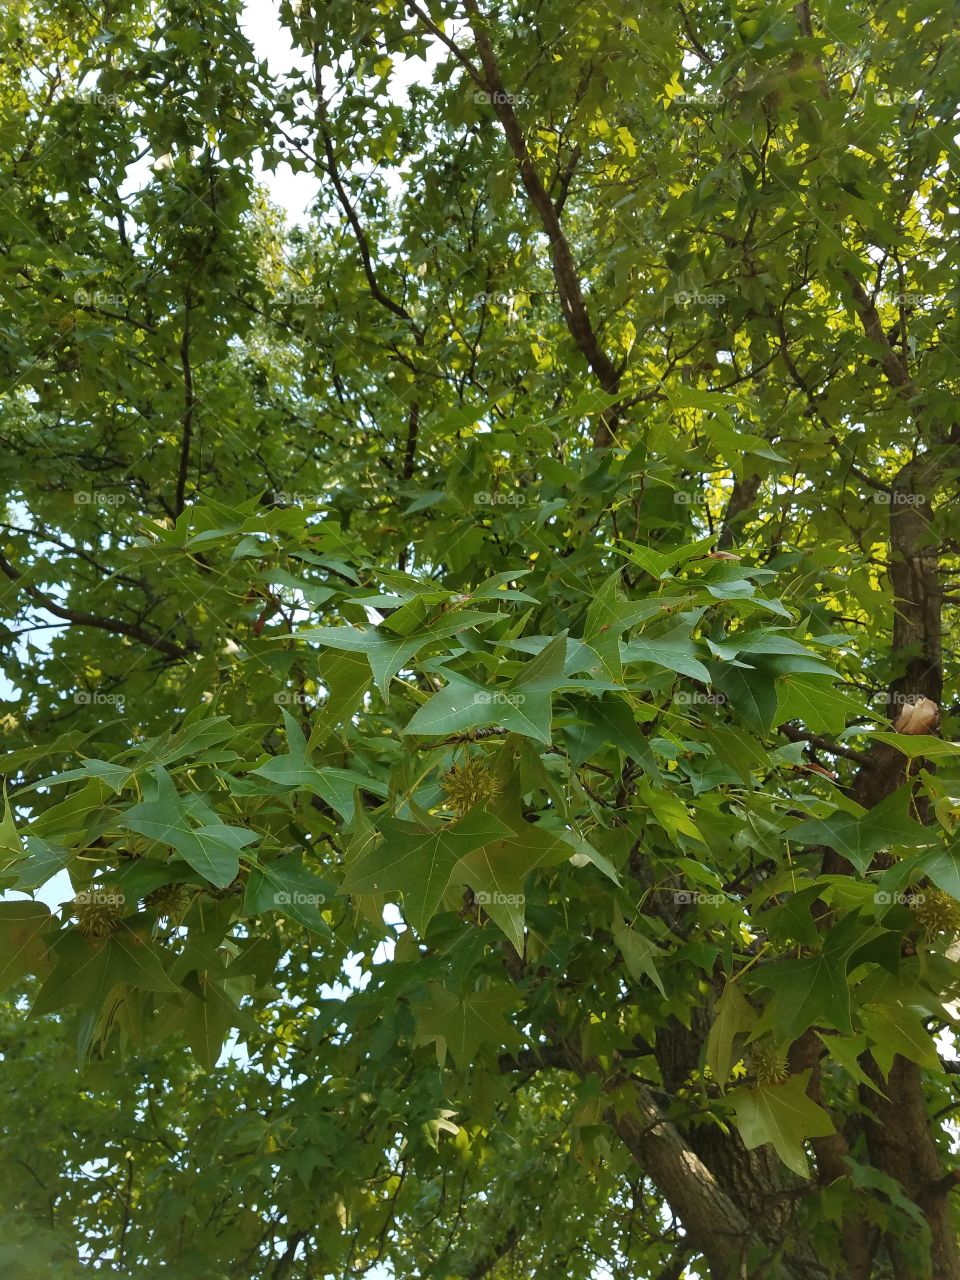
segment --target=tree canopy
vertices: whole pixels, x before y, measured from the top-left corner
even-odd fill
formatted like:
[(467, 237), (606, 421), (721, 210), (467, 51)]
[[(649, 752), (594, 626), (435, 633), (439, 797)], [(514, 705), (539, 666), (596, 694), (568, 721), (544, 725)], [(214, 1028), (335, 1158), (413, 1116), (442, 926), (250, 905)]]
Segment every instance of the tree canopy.
[[(279, 20), (298, 56), (282, 75), (256, 56), (239, 0), (11, 0), (0, 20), (0, 443), (0, 629), (4, 791), (0, 819), (2, 1264), (14, 1280), (105, 1273), (184, 1280), (510, 1280), (959, 1280), (954, 1032), (960, 1017), (960, 745), (957, 661), (960, 266), (956, 181), (960, 48), (950, 7), (924, 0), (814, 0), (756, 6), (615, 0), (280, 0)], [(317, 179), (316, 204), (302, 226), (285, 221), (261, 176), (282, 167)]]

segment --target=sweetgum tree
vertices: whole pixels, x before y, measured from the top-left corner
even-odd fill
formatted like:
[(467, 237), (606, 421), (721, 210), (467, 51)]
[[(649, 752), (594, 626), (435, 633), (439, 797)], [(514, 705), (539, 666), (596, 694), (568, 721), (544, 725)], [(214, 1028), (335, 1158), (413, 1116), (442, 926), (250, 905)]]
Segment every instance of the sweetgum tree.
[[(921, 0), (759, 5), (487, 0), (280, 3), (298, 69), (278, 77), (254, 57), (237, 0), (12, 1), (0, 21), (0, 219), (4, 804), (0, 828), (4, 1211), (0, 1257), (9, 1276), (339, 1277), (960, 1280), (953, 1134), (960, 858), (953, 604), (958, 587), (958, 211), (951, 179), (960, 92), (957, 37), (947, 7)], [(289, 231), (256, 176), (281, 164), (318, 180), (310, 226)]]

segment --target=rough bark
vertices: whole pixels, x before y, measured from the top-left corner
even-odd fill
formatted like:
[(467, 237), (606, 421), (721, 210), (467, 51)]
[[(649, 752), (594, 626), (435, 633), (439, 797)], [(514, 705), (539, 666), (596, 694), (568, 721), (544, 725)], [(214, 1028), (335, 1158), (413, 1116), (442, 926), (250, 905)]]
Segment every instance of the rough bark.
[[(789, 1172), (769, 1144), (748, 1151), (736, 1131), (726, 1131), (715, 1125), (690, 1126), (689, 1130), (679, 1125), (684, 1138), (734, 1202), (747, 1224), (747, 1238), (765, 1246), (768, 1258), (780, 1252), (786, 1239), (792, 1242), (788, 1255), (780, 1261), (781, 1275), (798, 1274), (813, 1280), (830, 1274), (817, 1260), (814, 1250), (793, 1221), (798, 1206), (809, 1185)], [(700, 1066), (701, 1049), (709, 1031), (710, 1011), (704, 1007), (694, 1012), (689, 1029), (675, 1021), (657, 1033), (655, 1054), (666, 1091), (674, 1095)], [(770, 1273), (766, 1261), (761, 1268), (762, 1275)]]
[[(942, 694), (942, 591), (938, 554), (931, 532), (932, 498), (950, 457), (957, 452), (954, 428), (928, 450), (903, 466), (892, 483), (889, 524), (890, 572), (893, 599), (892, 652), (895, 674), (889, 689), (889, 710), (894, 716), (904, 697), (917, 693), (939, 704)], [(898, 1180), (926, 1217), (931, 1233), (932, 1274), (938, 1280), (960, 1280), (960, 1248), (949, 1222), (944, 1195), (931, 1195), (931, 1187), (942, 1183), (944, 1173), (925, 1102), (920, 1068), (898, 1056), (883, 1087), (885, 1100), (863, 1088), (861, 1100), (868, 1114), (864, 1124), (870, 1158), (879, 1170)], [(883, 744), (875, 744), (853, 787), (853, 797), (868, 809), (902, 785), (906, 772), (903, 754)], [(880, 325), (875, 307), (856, 281), (849, 281), (864, 331), (882, 350), (881, 364), (888, 381), (901, 399), (916, 402), (916, 390), (901, 356), (893, 350)], [(894, 1238), (886, 1242), (897, 1280), (909, 1280), (911, 1274)], [(824, 862), (827, 871), (843, 863), (834, 853)], [(876, 1072), (872, 1059), (864, 1058), (865, 1070)]]
[[(931, 1231), (931, 1275), (934, 1280), (954, 1280), (958, 1273), (957, 1243), (950, 1221), (947, 1196), (939, 1154), (930, 1134), (930, 1122), (925, 1104), (920, 1067), (896, 1056), (888, 1080), (884, 1080), (872, 1060), (864, 1059), (865, 1068), (885, 1095), (881, 1097), (865, 1086), (861, 1086), (861, 1101), (866, 1111), (865, 1130), (871, 1160), (876, 1166), (900, 1181), (906, 1193), (923, 1211)], [(887, 1245), (895, 1280), (917, 1280), (916, 1264), (905, 1256), (897, 1239), (890, 1236)]]

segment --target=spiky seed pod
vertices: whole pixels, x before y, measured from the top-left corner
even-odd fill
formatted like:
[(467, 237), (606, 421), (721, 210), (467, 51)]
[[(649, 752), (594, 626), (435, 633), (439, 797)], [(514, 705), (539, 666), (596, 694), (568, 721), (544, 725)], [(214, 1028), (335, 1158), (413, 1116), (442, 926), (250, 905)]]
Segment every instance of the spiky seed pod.
[(501, 788), (499, 780), (488, 767), (482, 755), (476, 755), (469, 758), (462, 764), (456, 764), (441, 778), (441, 785), (449, 803), (457, 817), (461, 817), (477, 804), (481, 804), (494, 798), (499, 792)]
[(147, 894), (144, 900), (146, 905), (156, 911), (159, 916), (164, 917), (172, 921), (178, 921), (185, 913), (190, 903), (191, 893), (187, 885), (172, 883), (160, 887)]
[(85, 936), (93, 938), (107, 938), (118, 930), (122, 919), (124, 900), (122, 893), (107, 886), (80, 891), (72, 901), (72, 912), (77, 921), (77, 927)]
[(955, 935), (960, 931), (960, 903), (944, 891), (934, 888), (926, 888), (911, 900), (910, 906), (918, 920), (925, 936), (931, 938), (940, 934)]
[(760, 1041), (751, 1046), (748, 1066), (760, 1085), (773, 1085), (785, 1083), (790, 1076), (785, 1055), (770, 1041)]

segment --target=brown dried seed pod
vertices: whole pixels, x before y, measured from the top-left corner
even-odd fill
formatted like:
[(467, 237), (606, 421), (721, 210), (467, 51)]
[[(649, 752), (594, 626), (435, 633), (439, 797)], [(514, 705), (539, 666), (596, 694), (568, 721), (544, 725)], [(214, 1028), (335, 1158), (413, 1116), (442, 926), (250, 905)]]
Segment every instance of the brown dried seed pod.
[(939, 721), (939, 707), (931, 699), (915, 694), (907, 696), (894, 724), (894, 730), (900, 733), (913, 735), (930, 733), (936, 729)]

